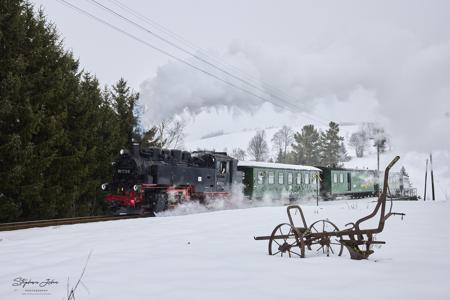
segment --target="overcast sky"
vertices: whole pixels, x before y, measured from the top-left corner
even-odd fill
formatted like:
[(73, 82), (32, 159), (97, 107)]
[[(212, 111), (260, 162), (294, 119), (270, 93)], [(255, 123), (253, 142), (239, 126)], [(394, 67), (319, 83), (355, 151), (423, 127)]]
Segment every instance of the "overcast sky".
[[(400, 147), (416, 151), (450, 150), (450, 1), (263, 1), (259, 0), (237, 1), (216, 1), (206, 0), (184, 1), (167, 0), (155, 1), (120, 1), (128, 6), (169, 29), (228, 64), (232, 64), (258, 80), (255, 84), (263, 90), (268, 90), (264, 83), (282, 91), (282, 100), (289, 99), (295, 106), (295, 110), (309, 113), (315, 120), (330, 121), (377, 121), (386, 126)], [(224, 128), (231, 130), (259, 126), (299, 125), (315, 122), (301, 114), (278, 110), (256, 98), (190, 68), (55, 1), (32, 1), (43, 7), (49, 19), (56, 24), (67, 48), (72, 49), (84, 69), (96, 74), (102, 83), (111, 84), (123, 76), (136, 91), (141, 92), (142, 103), (147, 109), (144, 122), (149, 125), (161, 118), (184, 112), (184, 116), (190, 115), (188, 133), (193, 137)], [(157, 47), (164, 49), (193, 64), (199, 63), (194, 59), (100, 9), (87, 0), (66, 0), (120, 27)], [(210, 66), (201, 67), (220, 77), (235, 82)], [(110, 0), (97, 0), (106, 5), (125, 15)], [(144, 23), (147, 28), (158, 31)], [(238, 81), (240, 88), (246, 86)], [(275, 103), (281, 101), (272, 97)]]

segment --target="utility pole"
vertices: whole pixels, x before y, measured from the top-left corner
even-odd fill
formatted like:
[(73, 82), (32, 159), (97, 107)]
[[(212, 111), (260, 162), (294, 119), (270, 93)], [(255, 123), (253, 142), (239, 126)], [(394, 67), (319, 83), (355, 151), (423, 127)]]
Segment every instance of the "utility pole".
[(378, 175), (380, 171), (380, 145), (378, 141), (377, 143), (377, 171)]
[(424, 201), (426, 201), (426, 195), (427, 181), (427, 177), (428, 163), (428, 159), (426, 159), (426, 166), (425, 175), (425, 179), (424, 194)]
[[(377, 150), (377, 171), (376, 175), (378, 184), (380, 181), (380, 149), (382, 146), (384, 147), (386, 140), (386, 138), (382, 137), (377, 139), (376, 138), (374, 146), (376, 146)], [(380, 195), (381, 191), (380, 189), (378, 192), (378, 195)]]
[(432, 160), (432, 155), (430, 152), (430, 169), (431, 179), (432, 195), (432, 200), (435, 200), (435, 196), (434, 181), (433, 169)]
[(317, 188), (316, 197), (316, 206), (320, 205), (319, 204), (319, 186), (320, 176), (318, 172), (315, 176), (316, 176), (317, 187), (315, 188)]

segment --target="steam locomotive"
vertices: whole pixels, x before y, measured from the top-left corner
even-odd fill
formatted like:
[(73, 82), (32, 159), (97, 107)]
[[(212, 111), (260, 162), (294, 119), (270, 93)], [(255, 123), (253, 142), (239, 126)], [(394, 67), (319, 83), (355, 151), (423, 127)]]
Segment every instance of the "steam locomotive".
[(112, 183), (102, 184), (102, 189), (110, 192), (105, 199), (110, 205), (112, 212), (116, 214), (124, 214), (137, 213), (142, 214), (159, 212), (175, 206), (180, 203), (191, 200), (203, 201), (209, 197), (225, 197), (230, 195), (233, 183), (241, 182), (237, 170), (237, 160), (223, 152), (203, 151), (196, 151), (191, 153), (186, 151), (155, 148), (141, 149), (139, 144), (134, 144), (131, 151), (122, 149), (118, 158), (114, 163), (114, 173)]
[[(244, 195), (250, 199), (261, 199), (267, 196), (274, 200), (286, 197), (291, 201), (319, 197), (325, 200), (332, 200), (340, 197), (359, 198), (377, 196), (379, 184), (375, 170), (366, 170), (318, 167), (273, 163), (251, 162), (239, 161), (229, 156), (225, 152), (203, 151), (192, 152), (154, 148), (140, 148), (140, 144), (134, 144), (131, 151), (123, 149), (114, 164), (114, 173), (112, 182), (103, 184), (101, 189), (110, 191), (105, 199), (114, 214), (152, 214), (166, 210), (186, 201), (195, 200), (203, 202), (208, 198), (229, 197), (235, 184), (244, 184)], [(409, 183), (409, 178), (404, 174), (392, 172), (388, 182), (393, 196), (411, 200), (417, 200), (416, 192)]]

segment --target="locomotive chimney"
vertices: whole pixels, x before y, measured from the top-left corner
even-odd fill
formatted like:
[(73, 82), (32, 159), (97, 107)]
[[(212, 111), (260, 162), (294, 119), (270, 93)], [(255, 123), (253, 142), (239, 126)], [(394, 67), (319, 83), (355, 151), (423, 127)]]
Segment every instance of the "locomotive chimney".
[(132, 145), (132, 155), (135, 156), (139, 156), (140, 146), (140, 144), (136, 142), (135, 141)]

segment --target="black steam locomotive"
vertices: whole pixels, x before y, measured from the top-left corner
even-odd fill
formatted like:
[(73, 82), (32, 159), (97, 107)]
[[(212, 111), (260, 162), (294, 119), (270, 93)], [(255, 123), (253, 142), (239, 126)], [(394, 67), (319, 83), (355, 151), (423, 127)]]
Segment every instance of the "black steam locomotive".
[(159, 212), (175, 206), (180, 203), (191, 200), (203, 201), (209, 197), (225, 197), (230, 195), (232, 184), (239, 181), (237, 167), (237, 161), (223, 152), (200, 151), (192, 152), (154, 148), (141, 149), (139, 144), (134, 144), (131, 151), (121, 149), (119, 158), (114, 162), (114, 173), (112, 183), (102, 184), (102, 189), (110, 192), (105, 199), (110, 205), (113, 213), (122, 214), (137, 213), (141, 214)]

